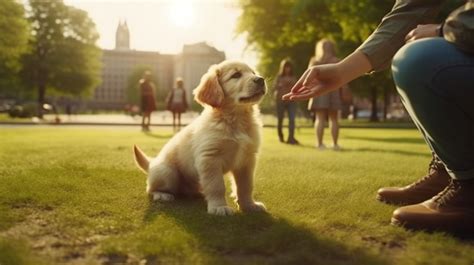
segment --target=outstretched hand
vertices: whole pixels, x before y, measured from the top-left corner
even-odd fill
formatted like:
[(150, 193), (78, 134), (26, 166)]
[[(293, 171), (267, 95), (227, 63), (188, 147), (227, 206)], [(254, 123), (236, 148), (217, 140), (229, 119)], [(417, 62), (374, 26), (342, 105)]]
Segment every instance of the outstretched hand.
[(319, 96), (342, 87), (345, 83), (337, 65), (338, 64), (329, 64), (325, 65), (319, 65), (311, 67), (305, 71), (305, 72), (291, 90), (290, 93), (283, 95), (282, 99), (294, 101), (295, 100), (305, 100), (317, 96)]
[(301, 77), (288, 94), (283, 95), (282, 100), (305, 100), (316, 96), (316, 97), (340, 88), (356, 78), (372, 70), (372, 66), (366, 55), (359, 51), (356, 51), (340, 62), (332, 64), (320, 65), (310, 67)]

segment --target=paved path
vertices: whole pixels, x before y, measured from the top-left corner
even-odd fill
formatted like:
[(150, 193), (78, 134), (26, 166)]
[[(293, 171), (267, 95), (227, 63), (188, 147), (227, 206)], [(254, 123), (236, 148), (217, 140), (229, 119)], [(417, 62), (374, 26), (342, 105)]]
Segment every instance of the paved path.
[[(116, 113), (118, 114), (85, 114), (73, 115), (69, 117), (66, 115), (60, 115), (61, 123), (78, 123), (113, 124), (126, 124), (135, 125), (141, 123), (142, 117), (140, 116), (134, 116), (122, 114)], [(151, 118), (152, 124), (163, 125), (172, 125), (172, 116), (170, 112), (163, 112), (154, 112)], [(183, 124), (187, 124), (197, 117), (198, 117), (199, 113), (195, 112), (188, 112), (183, 114), (182, 113), (181, 121)], [(47, 115), (45, 119), (54, 120), (54, 115)]]
[[(133, 116), (117, 113), (112, 114), (86, 114), (72, 115), (70, 118), (66, 115), (59, 115), (61, 122), (59, 123), (55, 123), (55, 116), (50, 114), (46, 115), (44, 120), (40, 120), (36, 118), (28, 119), (13, 119), (0, 121), (0, 126), (13, 126), (36, 125), (56, 125), (79, 126), (83, 125), (92, 126), (140, 126), (141, 122), (141, 116)], [(408, 122), (394, 123), (370, 123), (346, 122), (340, 125), (344, 128), (414, 128), (413, 124)], [(152, 126), (172, 126), (172, 114), (167, 111), (161, 111), (152, 113)], [(276, 116), (269, 114), (262, 114), (262, 119), (264, 123), (264, 127), (275, 127), (276, 123)], [(187, 112), (182, 115), (181, 121), (183, 126), (189, 123), (200, 115), (198, 112)], [(309, 128), (314, 127), (308, 119), (299, 118), (297, 121), (297, 128)], [(284, 126), (287, 126), (287, 119), (285, 119)]]
[[(66, 115), (59, 115), (60, 123), (58, 124), (67, 125), (141, 125), (141, 116), (134, 116), (117, 113), (115, 114), (81, 114), (68, 116)], [(55, 115), (46, 114), (43, 121), (36, 118), (4, 121), (0, 122), (0, 124), (48, 124), (55, 123)], [(172, 117), (171, 113), (162, 111), (164, 112), (154, 112), (151, 117), (152, 125), (167, 126), (172, 124)], [(182, 124), (187, 124), (200, 115), (196, 112), (187, 112), (182, 115), (181, 120)]]
[[(43, 120), (39, 120), (38, 118), (24, 119), (15, 119), (0, 121), (0, 125), (20, 126), (23, 125), (67, 125), (71, 126), (76, 125), (95, 125), (102, 126), (106, 125), (115, 126), (140, 126), (142, 117), (140, 116), (134, 116), (118, 113), (111, 114), (81, 114), (68, 116), (64, 114), (59, 115), (60, 123), (55, 123), (55, 114), (45, 114)], [(168, 111), (152, 112), (151, 125), (156, 126), (172, 126), (172, 114)], [(199, 116), (199, 112), (187, 112), (182, 114), (181, 121), (182, 125), (186, 125)], [(266, 114), (262, 114), (262, 118), (264, 121), (266, 127), (274, 127), (276, 123), (276, 118), (272, 115)]]

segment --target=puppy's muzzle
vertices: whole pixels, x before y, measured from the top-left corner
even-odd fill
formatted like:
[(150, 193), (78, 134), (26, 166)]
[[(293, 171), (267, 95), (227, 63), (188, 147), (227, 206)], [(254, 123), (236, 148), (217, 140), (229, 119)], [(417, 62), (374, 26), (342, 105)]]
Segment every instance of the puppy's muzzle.
[(265, 79), (261, 77), (257, 77), (253, 80), (256, 85), (255, 94), (259, 94), (264, 95), (266, 92), (266, 88)]
[(256, 77), (254, 80), (254, 81), (259, 87), (263, 87), (264, 89), (265, 85), (265, 81), (264, 78), (260, 77)]

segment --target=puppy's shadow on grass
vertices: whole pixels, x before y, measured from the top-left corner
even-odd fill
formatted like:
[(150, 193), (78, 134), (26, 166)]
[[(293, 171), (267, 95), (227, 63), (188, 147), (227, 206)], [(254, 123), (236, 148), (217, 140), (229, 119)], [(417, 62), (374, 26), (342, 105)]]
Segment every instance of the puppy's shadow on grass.
[(303, 225), (295, 224), (283, 218), (276, 217), (266, 213), (253, 213), (245, 214), (241, 213), (231, 216), (213, 216), (206, 213), (206, 204), (204, 200), (179, 199), (170, 203), (164, 203), (150, 202), (144, 217), (144, 224), (152, 223), (156, 217), (162, 215), (173, 218), (175, 224), (194, 236), (199, 242), (199, 251), (205, 251), (218, 264), (349, 264), (389, 264), (389, 261), (379, 256), (375, 256), (361, 248), (350, 247), (328, 237), (318, 236), (316, 231), (312, 231)]

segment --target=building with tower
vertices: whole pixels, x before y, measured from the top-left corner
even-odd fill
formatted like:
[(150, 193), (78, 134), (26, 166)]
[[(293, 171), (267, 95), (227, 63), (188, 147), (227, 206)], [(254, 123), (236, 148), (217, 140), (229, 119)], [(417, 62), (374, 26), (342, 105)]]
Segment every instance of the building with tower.
[(185, 88), (187, 91), (188, 101), (192, 101), (192, 90), (196, 87), (199, 82), (201, 77), (211, 65), (225, 60), (225, 53), (205, 43), (200, 43), (184, 45), (182, 52), (179, 54), (162, 54), (158, 52), (150, 51), (139, 51), (131, 49), (130, 43), (131, 37), (126, 20), (119, 22), (116, 32), (115, 48), (111, 50), (104, 49), (102, 55), (102, 69), (101, 76), (102, 82), (95, 90), (93, 98), (87, 104), (87, 108), (98, 109), (123, 109), (128, 102), (126, 90), (130, 76), (137, 68), (145, 66), (151, 69), (152, 74), (157, 82), (157, 102), (165, 102), (165, 96), (174, 85), (174, 80), (178, 77), (183, 78)]
[(130, 34), (126, 20), (122, 21), (119, 21), (119, 24), (116, 31), (115, 42), (115, 50), (130, 50)]

